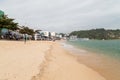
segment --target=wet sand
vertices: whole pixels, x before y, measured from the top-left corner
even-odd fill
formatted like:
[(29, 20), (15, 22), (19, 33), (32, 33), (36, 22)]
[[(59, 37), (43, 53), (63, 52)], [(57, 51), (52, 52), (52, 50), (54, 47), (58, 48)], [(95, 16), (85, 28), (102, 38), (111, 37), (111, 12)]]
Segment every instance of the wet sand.
[(62, 48), (62, 46), (56, 42), (42, 41), (28, 41), (27, 44), (23, 44), (25, 43), (21, 41), (0, 41), (0, 80), (107, 80), (97, 72), (81, 63), (78, 62), (76, 57), (73, 56), (69, 54), (69, 52)]
[(83, 57), (84, 56), (78, 56), (77, 55), (78, 59), (79, 62), (84, 64), (89, 67), (98, 72), (103, 76), (107, 79), (105, 80), (120, 80), (120, 62), (119, 61), (115, 59), (104, 55), (100, 55), (93, 53), (89, 54), (87, 54), (87, 55)]

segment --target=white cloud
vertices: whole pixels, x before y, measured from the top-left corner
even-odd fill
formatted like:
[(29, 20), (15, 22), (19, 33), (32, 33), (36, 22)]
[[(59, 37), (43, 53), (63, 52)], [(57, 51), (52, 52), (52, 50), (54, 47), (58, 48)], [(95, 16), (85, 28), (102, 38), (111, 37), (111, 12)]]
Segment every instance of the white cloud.
[(120, 11), (119, 9), (120, 5), (120, 1), (118, 0), (96, 0), (34, 0), (36, 1), (30, 0), (3, 0), (5, 1), (0, 1), (0, 8), (7, 14), (11, 17), (16, 19), (16, 21), (22, 25), (27, 25), (31, 27), (31, 28), (35, 28), (40, 29), (53, 31), (62, 32), (69, 32), (75, 30), (86, 29), (99, 28), (103, 27), (112, 29), (110, 28), (116, 29), (114, 28), (119, 28), (120, 24), (119, 22), (120, 18)]

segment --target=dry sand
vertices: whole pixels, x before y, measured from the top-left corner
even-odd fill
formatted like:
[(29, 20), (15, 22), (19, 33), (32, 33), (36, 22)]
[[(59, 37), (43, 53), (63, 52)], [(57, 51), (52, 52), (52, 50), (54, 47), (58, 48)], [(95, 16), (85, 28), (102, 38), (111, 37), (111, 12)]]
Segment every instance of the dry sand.
[(74, 56), (70, 55), (69, 52), (68, 52), (61, 47), (58, 43), (54, 42), (49, 42), (43, 41), (45, 42), (37, 41), (30, 41), (26, 43), (28, 44), (24, 44), (24, 42), (16, 41), (0, 41), (0, 80), (105, 80), (104, 77), (103, 77), (95, 71), (90, 68), (85, 66), (85, 65), (79, 63)]

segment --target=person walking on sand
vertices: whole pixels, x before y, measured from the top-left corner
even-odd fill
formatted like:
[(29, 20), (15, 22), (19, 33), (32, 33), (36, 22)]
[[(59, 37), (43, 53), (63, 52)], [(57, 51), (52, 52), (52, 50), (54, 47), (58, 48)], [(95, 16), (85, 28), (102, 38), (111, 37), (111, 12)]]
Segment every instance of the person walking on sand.
[(26, 45), (27, 38), (27, 34), (24, 34), (24, 42)]

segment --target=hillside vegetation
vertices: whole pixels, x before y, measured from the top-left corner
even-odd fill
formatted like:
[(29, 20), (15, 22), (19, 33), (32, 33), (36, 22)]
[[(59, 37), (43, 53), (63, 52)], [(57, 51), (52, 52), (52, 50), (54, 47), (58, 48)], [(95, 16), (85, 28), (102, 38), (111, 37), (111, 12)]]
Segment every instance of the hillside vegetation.
[(103, 28), (99, 29), (86, 30), (74, 31), (70, 33), (70, 37), (71, 35), (75, 35), (79, 38), (83, 38), (96, 39), (101, 39), (99, 40), (103, 39), (107, 39), (105, 40), (110, 39), (120, 39), (120, 30), (119, 29), (115, 30), (106, 30)]

